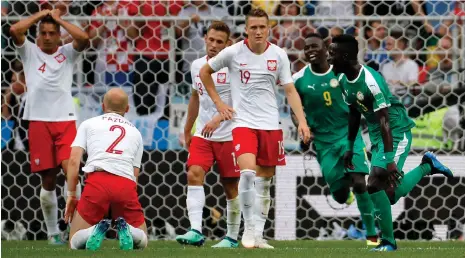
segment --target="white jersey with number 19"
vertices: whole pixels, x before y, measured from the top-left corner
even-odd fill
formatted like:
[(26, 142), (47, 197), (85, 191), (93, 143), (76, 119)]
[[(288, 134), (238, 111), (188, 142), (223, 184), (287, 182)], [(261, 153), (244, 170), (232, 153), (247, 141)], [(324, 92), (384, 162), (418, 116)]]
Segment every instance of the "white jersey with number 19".
[(86, 120), (79, 126), (75, 140), (71, 146), (83, 148), (87, 152), (88, 156), (83, 172), (91, 173), (97, 170), (104, 170), (107, 172), (136, 181), (134, 173), (134, 167), (140, 168), (143, 151), (143, 142), (141, 134), (137, 128), (123, 116), (113, 113), (109, 113)]
[(269, 43), (264, 53), (257, 55), (249, 48), (247, 39), (237, 43), (223, 50), (215, 57), (207, 62), (214, 71), (218, 71), (222, 68), (229, 67), (231, 82), (231, 92), (233, 103), (233, 108), (236, 113), (233, 119), (233, 128), (240, 127), (263, 130), (280, 130), (278, 105), (275, 91), (278, 81), (282, 85), (293, 83), (288, 56), (284, 50), (273, 44)]

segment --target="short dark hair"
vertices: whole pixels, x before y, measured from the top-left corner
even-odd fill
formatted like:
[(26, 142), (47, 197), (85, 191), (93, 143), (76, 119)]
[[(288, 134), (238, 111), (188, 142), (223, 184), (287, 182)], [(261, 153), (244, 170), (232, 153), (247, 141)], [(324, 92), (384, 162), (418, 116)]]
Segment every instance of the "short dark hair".
[(230, 35), (231, 32), (229, 27), (225, 22), (221, 21), (213, 21), (211, 25), (208, 27), (207, 32), (207, 34), (210, 30), (214, 29), (213, 30), (225, 32), (227, 35), (227, 39), (229, 39)]
[(342, 46), (344, 50), (344, 52), (348, 53), (351, 58), (351, 59), (356, 58), (359, 50), (358, 47), (358, 42), (354, 36), (347, 34), (342, 34), (344, 35), (339, 35), (333, 38), (332, 39), (332, 43), (335, 43)]
[(313, 38), (318, 38), (322, 40), (324, 40), (324, 39), (320, 34), (316, 33), (311, 33), (307, 35), (306, 38), (306, 39)]
[(403, 43), (406, 49), (407, 48), (409, 47), (409, 40), (405, 37), (404, 37), (402, 32), (392, 32), (390, 36), (396, 40), (397, 41), (399, 41)]
[(264, 17), (268, 20), (269, 20), (269, 16), (268, 15), (263, 9), (259, 8), (254, 8), (249, 11), (249, 12), (246, 16), (246, 24), (250, 16), (251, 17)]
[(42, 18), (40, 22), (39, 27), (40, 29), (40, 25), (46, 23), (55, 25), (57, 31), (60, 31), (60, 25), (49, 15), (48, 15), (43, 18)]

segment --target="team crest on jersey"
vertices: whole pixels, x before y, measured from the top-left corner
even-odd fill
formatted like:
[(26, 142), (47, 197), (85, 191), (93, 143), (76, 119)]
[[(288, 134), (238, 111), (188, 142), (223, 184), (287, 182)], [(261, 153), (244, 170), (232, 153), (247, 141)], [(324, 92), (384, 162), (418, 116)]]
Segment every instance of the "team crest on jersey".
[(269, 71), (276, 71), (277, 69), (277, 60), (267, 60), (267, 66)]
[(222, 84), (226, 83), (226, 73), (217, 73), (217, 83), (224, 83)]
[(64, 62), (66, 59), (66, 57), (62, 54), (60, 52), (60, 54), (54, 57), (57, 62), (60, 63)]
[(362, 92), (358, 91), (357, 94), (357, 99), (361, 101), (363, 101), (364, 100), (364, 96)]
[(338, 87), (339, 85), (338, 80), (333, 78), (333, 79), (330, 80), (330, 86), (334, 88)]

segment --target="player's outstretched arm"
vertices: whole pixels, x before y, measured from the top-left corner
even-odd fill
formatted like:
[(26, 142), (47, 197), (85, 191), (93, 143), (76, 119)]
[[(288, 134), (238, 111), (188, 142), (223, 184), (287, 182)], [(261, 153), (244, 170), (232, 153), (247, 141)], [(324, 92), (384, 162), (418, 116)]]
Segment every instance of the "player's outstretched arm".
[(232, 119), (233, 113), (233, 109), (223, 102), (220, 97), (217, 91), (213, 80), (211, 75), (215, 72), (209, 64), (207, 62), (201, 69), (199, 73), (199, 76), (203, 84), (214, 104), (215, 104), (218, 111), (222, 116), (224, 120), (228, 120)]
[(76, 187), (78, 183), (78, 179), (80, 163), (82, 157), (84, 152), (84, 148), (73, 146), (71, 152), (68, 164), (68, 168), (66, 178), (68, 187), (67, 192), (67, 196), (68, 196), (65, 213), (65, 222), (68, 223), (72, 220), (76, 206), (77, 202), (76, 195)]
[(199, 108), (199, 98), (198, 91), (193, 89), (192, 93), (188, 106), (186, 123), (184, 129), (184, 134), (186, 147), (189, 148), (191, 140), (191, 132), (195, 122), (198, 116)]
[(49, 15), (50, 11), (46, 9), (39, 12), (25, 19), (21, 20), (10, 27), (10, 35), (12, 36), (13, 40), (16, 45), (22, 45), (24, 42), (26, 38), (25, 34), (30, 27), (46, 16)]
[(50, 10), (50, 14), (55, 21), (61, 26), (72, 36), (73, 40), (73, 48), (77, 51), (82, 51), (88, 47), (89, 45), (89, 37), (87, 33), (75, 25), (72, 24), (62, 19), (60, 10), (56, 9), (55, 9), (51, 11)]
[(303, 108), (302, 104), (301, 99), (294, 85), (294, 83), (289, 83), (284, 85), (283, 84), (286, 96), (286, 97), (290, 105), (292, 110), (296, 117), (298, 122), (298, 128), (300, 136), (301, 136), (304, 143), (308, 143), (310, 139), (310, 131), (308, 127)]

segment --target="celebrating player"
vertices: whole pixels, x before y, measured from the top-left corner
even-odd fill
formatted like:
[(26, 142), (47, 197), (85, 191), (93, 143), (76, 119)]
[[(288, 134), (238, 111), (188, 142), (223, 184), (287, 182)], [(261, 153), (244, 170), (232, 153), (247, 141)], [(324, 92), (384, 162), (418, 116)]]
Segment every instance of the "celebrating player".
[[(309, 34), (305, 40), (304, 54), (311, 63), (293, 76), (294, 82), (303, 104), (308, 124), (312, 130), (317, 158), (325, 180), (329, 186), (333, 198), (339, 203), (351, 204), (354, 200), (354, 194), (349, 190), (352, 185), (363, 222), (366, 226), (367, 236), (367, 245), (378, 245), (377, 235), (373, 215), (373, 204), (366, 190), (365, 177), (369, 172), (364, 143), (360, 131), (357, 135), (354, 146), (353, 169), (345, 171), (343, 157), (348, 145), (347, 139), (348, 131), (347, 121), (349, 113), (349, 109), (344, 101), (343, 96), (336, 77), (327, 61), (327, 50), (323, 38), (317, 34)], [(293, 114), (292, 119), (297, 126), (298, 124)]]
[[(40, 193), (40, 202), (49, 238), (49, 244), (63, 244), (57, 222), (58, 209), (56, 191), (56, 176), (62, 167), (66, 176), (69, 155), (71, 150), (70, 146), (76, 134), (76, 119), (75, 108), (71, 92), (74, 64), (81, 51), (85, 49), (89, 42), (88, 35), (76, 26), (60, 18), (60, 10), (44, 10), (13, 25), (9, 30), (23, 63), (26, 78), (27, 90), (27, 98), (23, 118), (30, 121), (28, 135), (29, 140), (31, 169), (32, 173), (40, 173), (42, 180), (42, 187)], [(40, 21), (37, 45), (27, 40), (25, 34), (30, 27)], [(71, 43), (60, 47), (60, 27), (64, 28), (75, 40)], [(76, 198), (80, 197), (80, 185), (78, 185)]]
[[(287, 98), (299, 122), (299, 133), (306, 143), (310, 137), (310, 132), (303, 111), (300, 99), (295, 89), (291, 75), (289, 60), (284, 50), (266, 41), (270, 30), (268, 15), (262, 9), (253, 9), (246, 17), (246, 31), (248, 35), (248, 39), (239, 42), (225, 49), (203, 66), (200, 72), (200, 78), (217, 109), (224, 119), (232, 119), (233, 127), (232, 133), (235, 159), (240, 169), (239, 194), (240, 205), (245, 223), (245, 229), (242, 238), (242, 245), (247, 248), (274, 248), (263, 241), (263, 232), (270, 205), (270, 187), (277, 165), (285, 165), (285, 159), (283, 135), (279, 125), (279, 114), (275, 90), (278, 79), (284, 87)], [(229, 70), (231, 81), (231, 92), (234, 109), (227, 105), (221, 98), (217, 92), (211, 75), (226, 66)]]
[(387, 84), (380, 74), (369, 67), (359, 64), (357, 60), (358, 48), (358, 41), (351, 35), (342, 35), (334, 38), (329, 48), (330, 61), (333, 65), (333, 70), (336, 74), (340, 74), (339, 81), (350, 109), (349, 120), (349, 149), (344, 155), (344, 163), (347, 168), (354, 169), (353, 160), (355, 146), (360, 124), (361, 114), (363, 114), (367, 121), (372, 149), (371, 170), (368, 182), (367, 189), (373, 202), (382, 234), (381, 243), (372, 251), (395, 251), (397, 247), (394, 237), (391, 209), (390, 205), (396, 203), (401, 197), (406, 196), (423, 177), (429, 174), (442, 174), (448, 177), (453, 177), (452, 172), (437, 159), (431, 152), (427, 152), (423, 157), (420, 165), (403, 176), (401, 172), (410, 149), (412, 139), (411, 130), (416, 124), (408, 117), (405, 107), (390, 92)]
[[(187, 164), (188, 170), (187, 176), (188, 180), (187, 207), (191, 228), (186, 234), (177, 236), (176, 240), (182, 244), (203, 245), (205, 238), (202, 233), (202, 213), (205, 203), (204, 180), (205, 174), (216, 160), (220, 171), (221, 181), (225, 191), (227, 202), (227, 235), (222, 241), (212, 247), (238, 247), (237, 237), (239, 232), (240, 222), (240, 212), (238, 196), (238, 186), (239, 174), (235, 169), (233, 158), (232, 130), (230, 121), (226, 121), (220, 125), (221, 116), (215, 116), (214, 104), (205, 90), (199, 77), (199, 72), (201, 68), (209, 59), (214, 57), (230, 43), (229, 37), (230, 33), (229, 27), (223, 22), (214, 21), (208, 29), (205, 39), (207, 55), (194, 61), (191, 68), (192, 84), (193, 89), (188, 108), (187, 119), (184, 130), (185, 142), (189, 150), (189, 156)], [(212, 75), (221, 98), (226, 103), (231, 104), (230, 80), (227, 67)], [(195, 122), (196, 123), (194, 137), (190, 135)], [(210, 132), (216, 129), (214, 133)]]
[[(124, 114), (129, 110), (128, 97), (122, 89), (114, 88), (107, 92), (104, 97), (102, 108), (105, 114), (85, 121), (80, 125), (72, 147), (68, 170), (68, 195), (65, 214), (65, 222), (72, 222), (70, 233), (70, 248), (75, 249), (85, 249), (95, 250), (99, 249), (107, 231), (112, 221), (103, 218), (110, 211), (115, 222), (118, 234), (120, 249), (128, 250), (147, 247), (147, 230), (143, 212), (137, 196), (137, 180), (140, 170), (143, 148), (142, 136), (135, 126), (125, 119)], [(76, 209), (76, 186), (78, 182), (78, 176), (80, 161), (85, 151), (89, 154), (83, 171), (87, 173), (86, 187)]]

